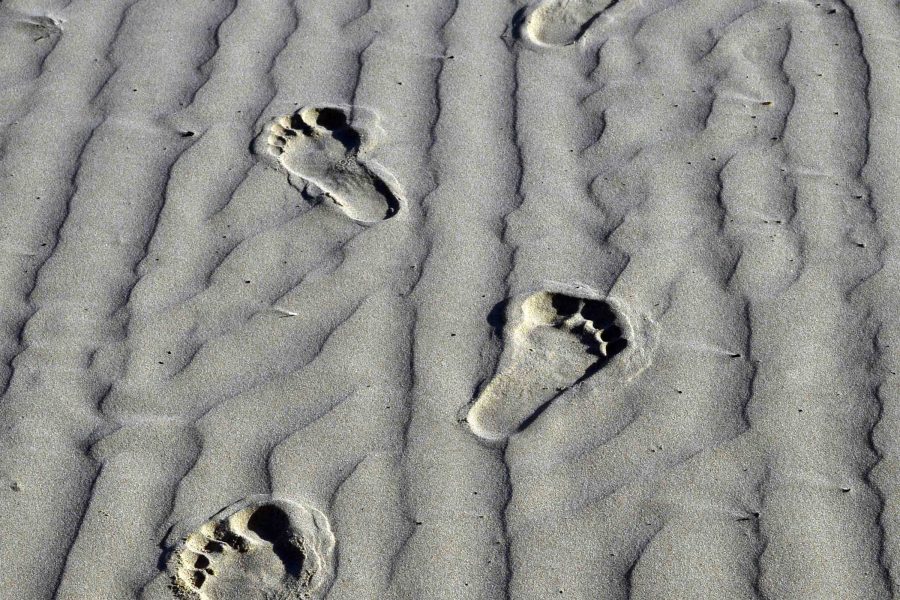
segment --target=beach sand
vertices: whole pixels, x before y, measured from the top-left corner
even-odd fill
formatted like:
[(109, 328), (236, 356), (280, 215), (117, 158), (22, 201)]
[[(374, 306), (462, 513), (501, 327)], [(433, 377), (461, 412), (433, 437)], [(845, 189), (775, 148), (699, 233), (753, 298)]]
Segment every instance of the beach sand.
[(900, 10), (895, 0), (395, 0), (1, 0), (0, 13), (0, 600), (579, 599), (889, 599), (900, 586), (900, 42)]

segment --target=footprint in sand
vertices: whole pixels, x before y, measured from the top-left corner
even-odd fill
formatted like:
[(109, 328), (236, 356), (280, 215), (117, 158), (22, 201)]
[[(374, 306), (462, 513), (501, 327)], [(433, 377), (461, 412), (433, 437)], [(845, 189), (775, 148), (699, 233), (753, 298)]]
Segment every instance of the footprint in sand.
[(361, 135), (350, 123), (346, 111), (333, 107), (307, 107), (291, 115), (279, 117), (268, 126), (265, 138), (267, 150), (288, 172), (304, 179), (321, 189), (349, 218), (364, 223), (373, 223), (392, 217), (399, 210), (399, 201), (387, 184), (360, 161)]
[(542, 291), (529, 296), (521, 303), (521, 320), (511, 330), (501, 360), (501, 368), (475, 401), (468, 413), (467, 421), (472, 431), (481, 438), (498, 442), (524, 429), (557, 397), (572, 386), (598, 371), (627, 346), (622, 320), (610, 303), (597, 299), (578, 297), (561, 293)]
[(188, 600), (280, 600), (320, 598), (328, 590), (333, 576), (333, 556), (335, 543), (326, 517), (315, 509), (290, 502), (268, 498), (264, 501), (244, 502), (225, 510), (187, 537), (171, 558), (170, 567), (173, 589), (177, 598)]
[(52, 40), (59, 37), (62, 32), (62, 21), (54, 17), (37, 15), (33, 16), (28, 16), (16, 23), (18, 29), (24, 32), (31, 37), (32, 41), (37, 42), (44, 40)]
[(524, 22), (520, 24), (520, 33), (539, 45), (556, 46), (564, 46), (576, 42), (593, 22), (606, 9), (615, 4), (617, 0), (544, 0), (534, 5), (526, 14)]

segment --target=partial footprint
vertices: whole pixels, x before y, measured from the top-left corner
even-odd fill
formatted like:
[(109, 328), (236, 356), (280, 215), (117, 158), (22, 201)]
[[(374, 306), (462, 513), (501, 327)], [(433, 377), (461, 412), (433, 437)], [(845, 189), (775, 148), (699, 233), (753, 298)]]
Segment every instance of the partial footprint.
[[(47, 13), (39, 14), (19, 11), (0, 0), (0, 33), (7, 35), (13, 33), (17, 35), (4, 38), (4, 42), (8, 44), (27, 40), (29, 45), (46, 40), (56, 42), (62, 34), (64, 19)], [(35, 44), (33, 48), (38, 49), (44, 44)], [(7, 52), (17, 53), (9, 46)]]
[(292, 115), (278, 118), (267, 127), (266, 149), (289, 172), (304, 179), (318, 187), (339, 206), (348, 217), (362, 223), (374, 223), (391, 217), (399, 210), (399, 201), (386, 183), (369, 169), (360, 159), (361, 135), (349, 122), (347, 113), (339, 108), (330, 107), (312, 108), (303, 108)]
[(508, 336), (499, 371), (478, 397), (468, 413), (467, 421), (474, 434), (488, 440), (503, 440), (527, 426), (558, 396), (573, 385), (595, 373), (628, 345), (619, 317), (611, 304), (605, 301), (545, 291), (529, 295), (522, 303), (520, 319)]
[(268, 498), (263, 501), (243, 502), (220, 513), (186, 538), (169, 563), (173, 588), (178, 598), (194, 600), (280, 600), (320, 598), (328, 590), (333, 576), (333, 555), (335, 542), (326, 517), (315, 509), (287, 501)]
[(31, 36), (33, 42), (37, 42), (43, 40), (51, 40), (61, 35), (62, 31), (61, 25), (62, 21), (54, 17), (48, 16), (37, 15), (27, 17), (17, 23), (18, 28)]
[(521, 27), (521, 33), (537, 44), (552, 46), (563, 46), (571, 44), (577, 41), (593, 22), (604, 10), (615, 4), (617, 0), (541, 0), (526, 15)]

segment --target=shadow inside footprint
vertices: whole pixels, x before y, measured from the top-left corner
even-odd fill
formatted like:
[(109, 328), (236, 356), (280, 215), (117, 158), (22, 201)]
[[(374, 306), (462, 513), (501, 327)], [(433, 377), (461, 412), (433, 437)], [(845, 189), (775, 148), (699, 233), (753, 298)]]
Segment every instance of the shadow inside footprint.
[[(467, 420), (474, 433), (488, 440), (501, 440), (528, 427), (565, 391), (598, 372), (629, 345), (619, 317), (611, 304), (602, 300), (551, 292), (539, 292), (526, 298), (520, 305), (521, 317), (507, 337), (507, 344), (501, 357), (502, 368), (485, 387), (470, 409)], [(498, 311), (496, 306), (488, 320), (496, 320)]]
[(349, 128), (349, 124), (346, 113), (340, 109), (328, 107), (324, 107), (317, 110), (316, 119), (316, 124), (332, 131)]
[(287, 573), (297, 577), (302, 571), (304, 560), (304, 554), (300, 548), (293, 544), (290, 538), (291, 525), (288, 515), (278, 507), (271, 505), (264, 505), (255, 511), (248, 521), (247, 529), (253, 532), (262, 539), (271, 543), (274, 552), (282, 562)]
[(290, 529), (290, 520), (288, 516), (284, 511), (277, 507), (272, 505), (264, 505), (254, 511), (248, 520), (246, 526), (248, 530), (253, 532), (259, 537), (264, 540), (274, 544), (285, 536)]
[(387, 183), (372, 171), (361, 159), (362, 136), (351, 123), (347, 112), (337, 107), (306, 107), (291, 115), (278, 118), (267, 127), (266, 150), (290, 173), (306, 180), (319, 188), (351, 219), (364, 223), (372, 223), (390, 218), (400, 210), (400, 200)]
[(320, 108), (316, 117), (316, 124), (323, 128), (332, 132), (333, 137), (341, 143), (349, 152), (356, 154), (359, 150), (362, 142), (360, 134), (350, 126), (347, 120), (347, 116), (343, 111), (333, 108)]

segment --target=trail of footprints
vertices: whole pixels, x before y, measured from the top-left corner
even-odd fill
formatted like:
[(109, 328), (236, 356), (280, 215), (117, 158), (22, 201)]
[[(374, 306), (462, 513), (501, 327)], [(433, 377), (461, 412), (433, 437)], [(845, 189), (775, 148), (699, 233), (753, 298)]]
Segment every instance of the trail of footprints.
[(400, 205), (398, 198), (385, 181), (371, 171), (361, 159), (362, 135), (350, 124), (347, 112), (335, 107), (306, 107), (289, 116), (279, 117), (269, 124), (265, 138), (266, 151), (288, 172), (299, 177), (316, 186), (350, 218), (361, 223), (373, 223), (392, 217), (398, 212)]
[(269, 500), (229, 510), (207, 522), (186, 538), (171, 559), (172, 587), (176, 597), (185, 600), (281, 600), (318, 598), (327, 590), (332, 578), (334, 542), (326, 517), (315, 509), (284, 501)]
[[(168, 561), (173, 594), (181, 600), (282, 600), (322, 598), (333, 580), (335, 542), (327, 517), (316, 509), (286, 500), (246, 500), (221, 512), (185, 538)], [(528, 426), (558, 395), (596, 372), (628, 345), (620, 320), (609, 301), (541, 290), (519, 302), (518, 322), (508, 329), (500, 369), (471, 406), (467, 418), (471, 431), (485, 440), (503, 440)], [(394, 217), (400, 207), (397, 194), (361, 160), (362, 134), (351, 125), (347, 111), (334, 107), (308, 107), (270, 122), (262, 137), (264, 152), (290, 173), (320, 189), (349, 218), (366, 225)], [(617, 0), (546, 0), (533, 7), (522, 24), (525, 34), (541, 45), (566, 45), (575, 42), (598, 14)]]
[(511, 316), (518, 321), (510, 330), (500, 361), (501, 368), (478, 397), (469, 411), (467, 421), (473, 432), (483, 439), (495, 441), (503, 440), (527, 426), (557, 397), (575, 384), (600, 370), (612, 358), (626, 348), (628, 343), (616, 312), (610, 303), (599, 299), (579, 297), (562, 293), (542, 291), (530, 295), (521, 302), (520, 310)]

